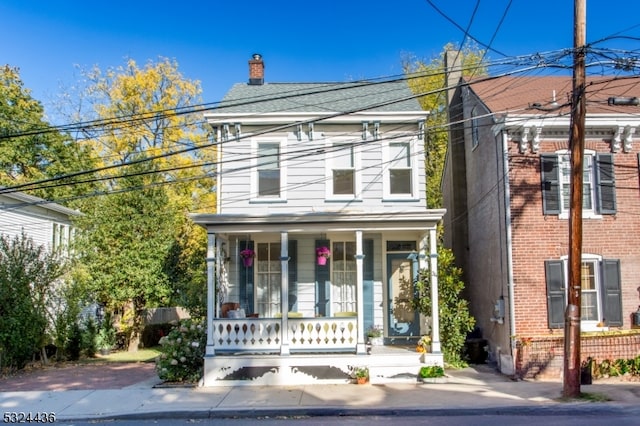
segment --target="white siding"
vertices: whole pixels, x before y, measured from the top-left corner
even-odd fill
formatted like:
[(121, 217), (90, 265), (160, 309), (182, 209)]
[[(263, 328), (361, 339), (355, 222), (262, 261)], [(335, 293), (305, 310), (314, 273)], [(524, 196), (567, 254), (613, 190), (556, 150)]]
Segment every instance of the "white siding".
[(61, 233), (62, 238), (55, 241), (58, 243), (68, 244), (68, 241), (73, 232), (69, 216), (54, 209), (49, 209), (46, 204), (39, 205), (15, 199), (9, 196), (0, 195), (0, 234), (13, 238), (20, 235), (24, 232), (26, 236), (31, 237), (36, 245), (42, 245), (49, 249), (52, 247), (54, 234), (54, 225)]
[[(417, 149), (412, 160), (418, 169), (418, 199), (402, 201), (383, 202), (383, 185), (384, 171), (382, 145), (390, 140), (397, 141), (396, 136), (402, 135), (404, 140), (416, 139), (416, 122), (405, 126), (383, 126), (380, 140), (376, 140), (370, 135), (365, 142), (362, 138), (362, 125), (315, 125), (313, 140), (309, 140), (307, 131), (303, 132), (300, 142), (295, 131), (266, 136), (259, 134), (266, 129), (242, 127), (244, 139), (222, 142), (223, 149), (220, 183), (220, 194), (221, 206), (219, 214), (281, 213), (323, 211), (343, 211), (347, 209), (362, 211), (376, 211), (388, 209), (423, 210), (426, 206), (424, 191), (424, 165), (421, 141), (416, 144)], [(326, 159), (328, 150), (334, 140), (353, 141), (361, 152), (361, 168), (362, 194), (361, 198), (339, 201), (327, 199), (326, 182), (327, 176)], [(255, 192), (255, 182), (251, 178), (256, 159), (252, 147), (257, 141), (279, 140), (283, 146), (281, 167), (285, 170), (283, 198), (277, 200), (257, 199)], [(256, 136), (252, 138), (248, 131), (255, 132)]]

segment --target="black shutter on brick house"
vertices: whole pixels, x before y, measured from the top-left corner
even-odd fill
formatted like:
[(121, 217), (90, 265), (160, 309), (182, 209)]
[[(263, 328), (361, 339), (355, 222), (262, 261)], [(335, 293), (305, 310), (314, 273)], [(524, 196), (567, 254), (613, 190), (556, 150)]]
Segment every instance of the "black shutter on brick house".
[(543, 214), (560, 214), (561, 212), (560, 200), (559, 171), (559, 164), (557, 154), (541, 154), (541, 173), (542, 185), (543, 207)]
[(564, 268), (564, 262), (561, 260), (550, 260), (545, 262), (545, 269), (547, 289), (547, 298), (548, 324), (549, 328), (563, 328), (565, 320), (564, 315), (566, 304), (566, 290)]
[(623, 326), (621, 289), (620, 274), (620, 261), (616, 259), (603, 259), (601, 269), (602, 277), (602, 290), (603, 320), (607, 326)]
[(613, 154), (608, 153), (604, 154), (596, 154), (596, 193), (598, 213), (603, 214), (616, 214), (616, 199)]

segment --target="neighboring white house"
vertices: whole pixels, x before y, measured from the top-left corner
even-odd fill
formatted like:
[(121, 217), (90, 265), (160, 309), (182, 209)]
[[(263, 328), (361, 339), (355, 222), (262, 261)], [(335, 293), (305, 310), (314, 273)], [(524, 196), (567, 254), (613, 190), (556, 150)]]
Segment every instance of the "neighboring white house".
[(12, 238), (23, 233), (32, 239), (36, 245), (41, 245), (50, 250), (62, 250), (63, 255), (68, 250), (70, 240), (73, 235), (72, 217), (81, 215), (80, 212), (49, 201), (20, 192), (0, 193), (0, 234)]
[[(426, 208), (423, 135), (426, 115), (404, 81), (332, 83), (265, 83), (263, 59), (257, 54), (249, 62), (249, 82), (233, 85), (218, 108), (204, 116), (215, 132), (218, 154), (218, 204), (216, 213), (192, 215), (194, 220), (208, 230), (208, 329), (204, 385), (339, 382), (348, 381), (350, 367), (363, 364), (370, 368), (372, 382), (410, 376), (414, 382), (420, 363), (442, 364), (437, 308), (430, 319), (422, 318), (412, 309), (413, 283), (419, 268), (431, 270), (434, 286), (434, 308), (437, 304), (436, 228), (446, 211)], [(385, 346), (367, 350), (366, 331), (373, 326), (383, 329)], [(432, 353), (422, 357), (414, 350), (417, 339), (424, 333), (432, 333)], [(318, 258), (317, 251), (329, 249), (329, 258)], [(242, 253), (254, 254), (245, 260)]]

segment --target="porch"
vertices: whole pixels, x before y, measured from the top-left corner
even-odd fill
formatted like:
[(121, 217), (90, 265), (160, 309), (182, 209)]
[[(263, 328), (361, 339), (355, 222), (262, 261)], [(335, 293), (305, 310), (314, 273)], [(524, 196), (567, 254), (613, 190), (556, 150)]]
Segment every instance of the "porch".
[[(440, 215), (412, 212), (392, 215), (368, 214), (343, 214), (269, 215), (262, 217), (235, 215), (198, 216), (195, 222), (206, 225), (209, 235), (208, 262), (208, 321), (203, 386), (333, 383), (349, 383), (354, 367), (369, 367), (371, 383), (380, 383), (397, 380), (415, 381), (420, 365), (443, 365), (438, 329), (436, 227)], [(433, 315), (427, 318), (414, 311), (411, 305), (413, 282), (419, 269), (432, 270), (432, 289)], [(373, 327), (382, 330), (385, 346), (368, 347), (366, 332)], [(424, 333), (432, 336), (432, 354), (416, 353), (415, 344)], [(316, 259), (319, 249), (331, 251), (330, 258), (326, 263)], [(241, 256), (249, 252), (252, 262)], [(231, 311), (224, 307), (229, 304), (235, 305)]]

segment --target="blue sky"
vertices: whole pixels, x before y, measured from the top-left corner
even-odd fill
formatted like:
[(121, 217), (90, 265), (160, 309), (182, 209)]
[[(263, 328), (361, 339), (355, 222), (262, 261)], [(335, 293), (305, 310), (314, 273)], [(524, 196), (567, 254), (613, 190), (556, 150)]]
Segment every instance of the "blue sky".
[[(162, 56), (176, 60), (185, 78), (201, 81), (204, 102), (218, 102), (233, 83), (246, 81), (248, 76), (247, 62), (253, 53), (261, 53), (265, 61), (265, 80), (273, 82), (322, 82), (374, 78), (401, 74), (401, 58), (406, 54), (429, 59), (439, 54), (446, 43), (461, 44), (464, 34), (450, 20), (465, 28), (477, 10), (468, 32), (483, 43), (488, 44), (504, 55), (521, 55), (572, 47), (573, 41), (573, 0), (480, 0), (395, 0), (326, 0), (322, 2), (282, 0), (138, 1), (112, 1), (0, 0), (0, 63), (19, 67), (26, 88), (31, 89), (33, 97), (47, 105), (62, 91), (59, 87), (74, 85), (80, 78), (74, 65), (87, 69), (96, 64), (102, 69), (124, 65), (126, 58), (134, 59), (141, 65)], [(587, 0), (587, 41), (593, 41), (612, 35), (640, 36), (640, 0)], [(640, 41), (616, 40), (607, 46), (625, 49), (640, 49)], [(499, 59), (500, 55), (492, 51), (491, 59)], [(499, 24), (509, 4), (509, 8), (499, 29)], [(443, 17), (432, 4), (449, 18)]]

